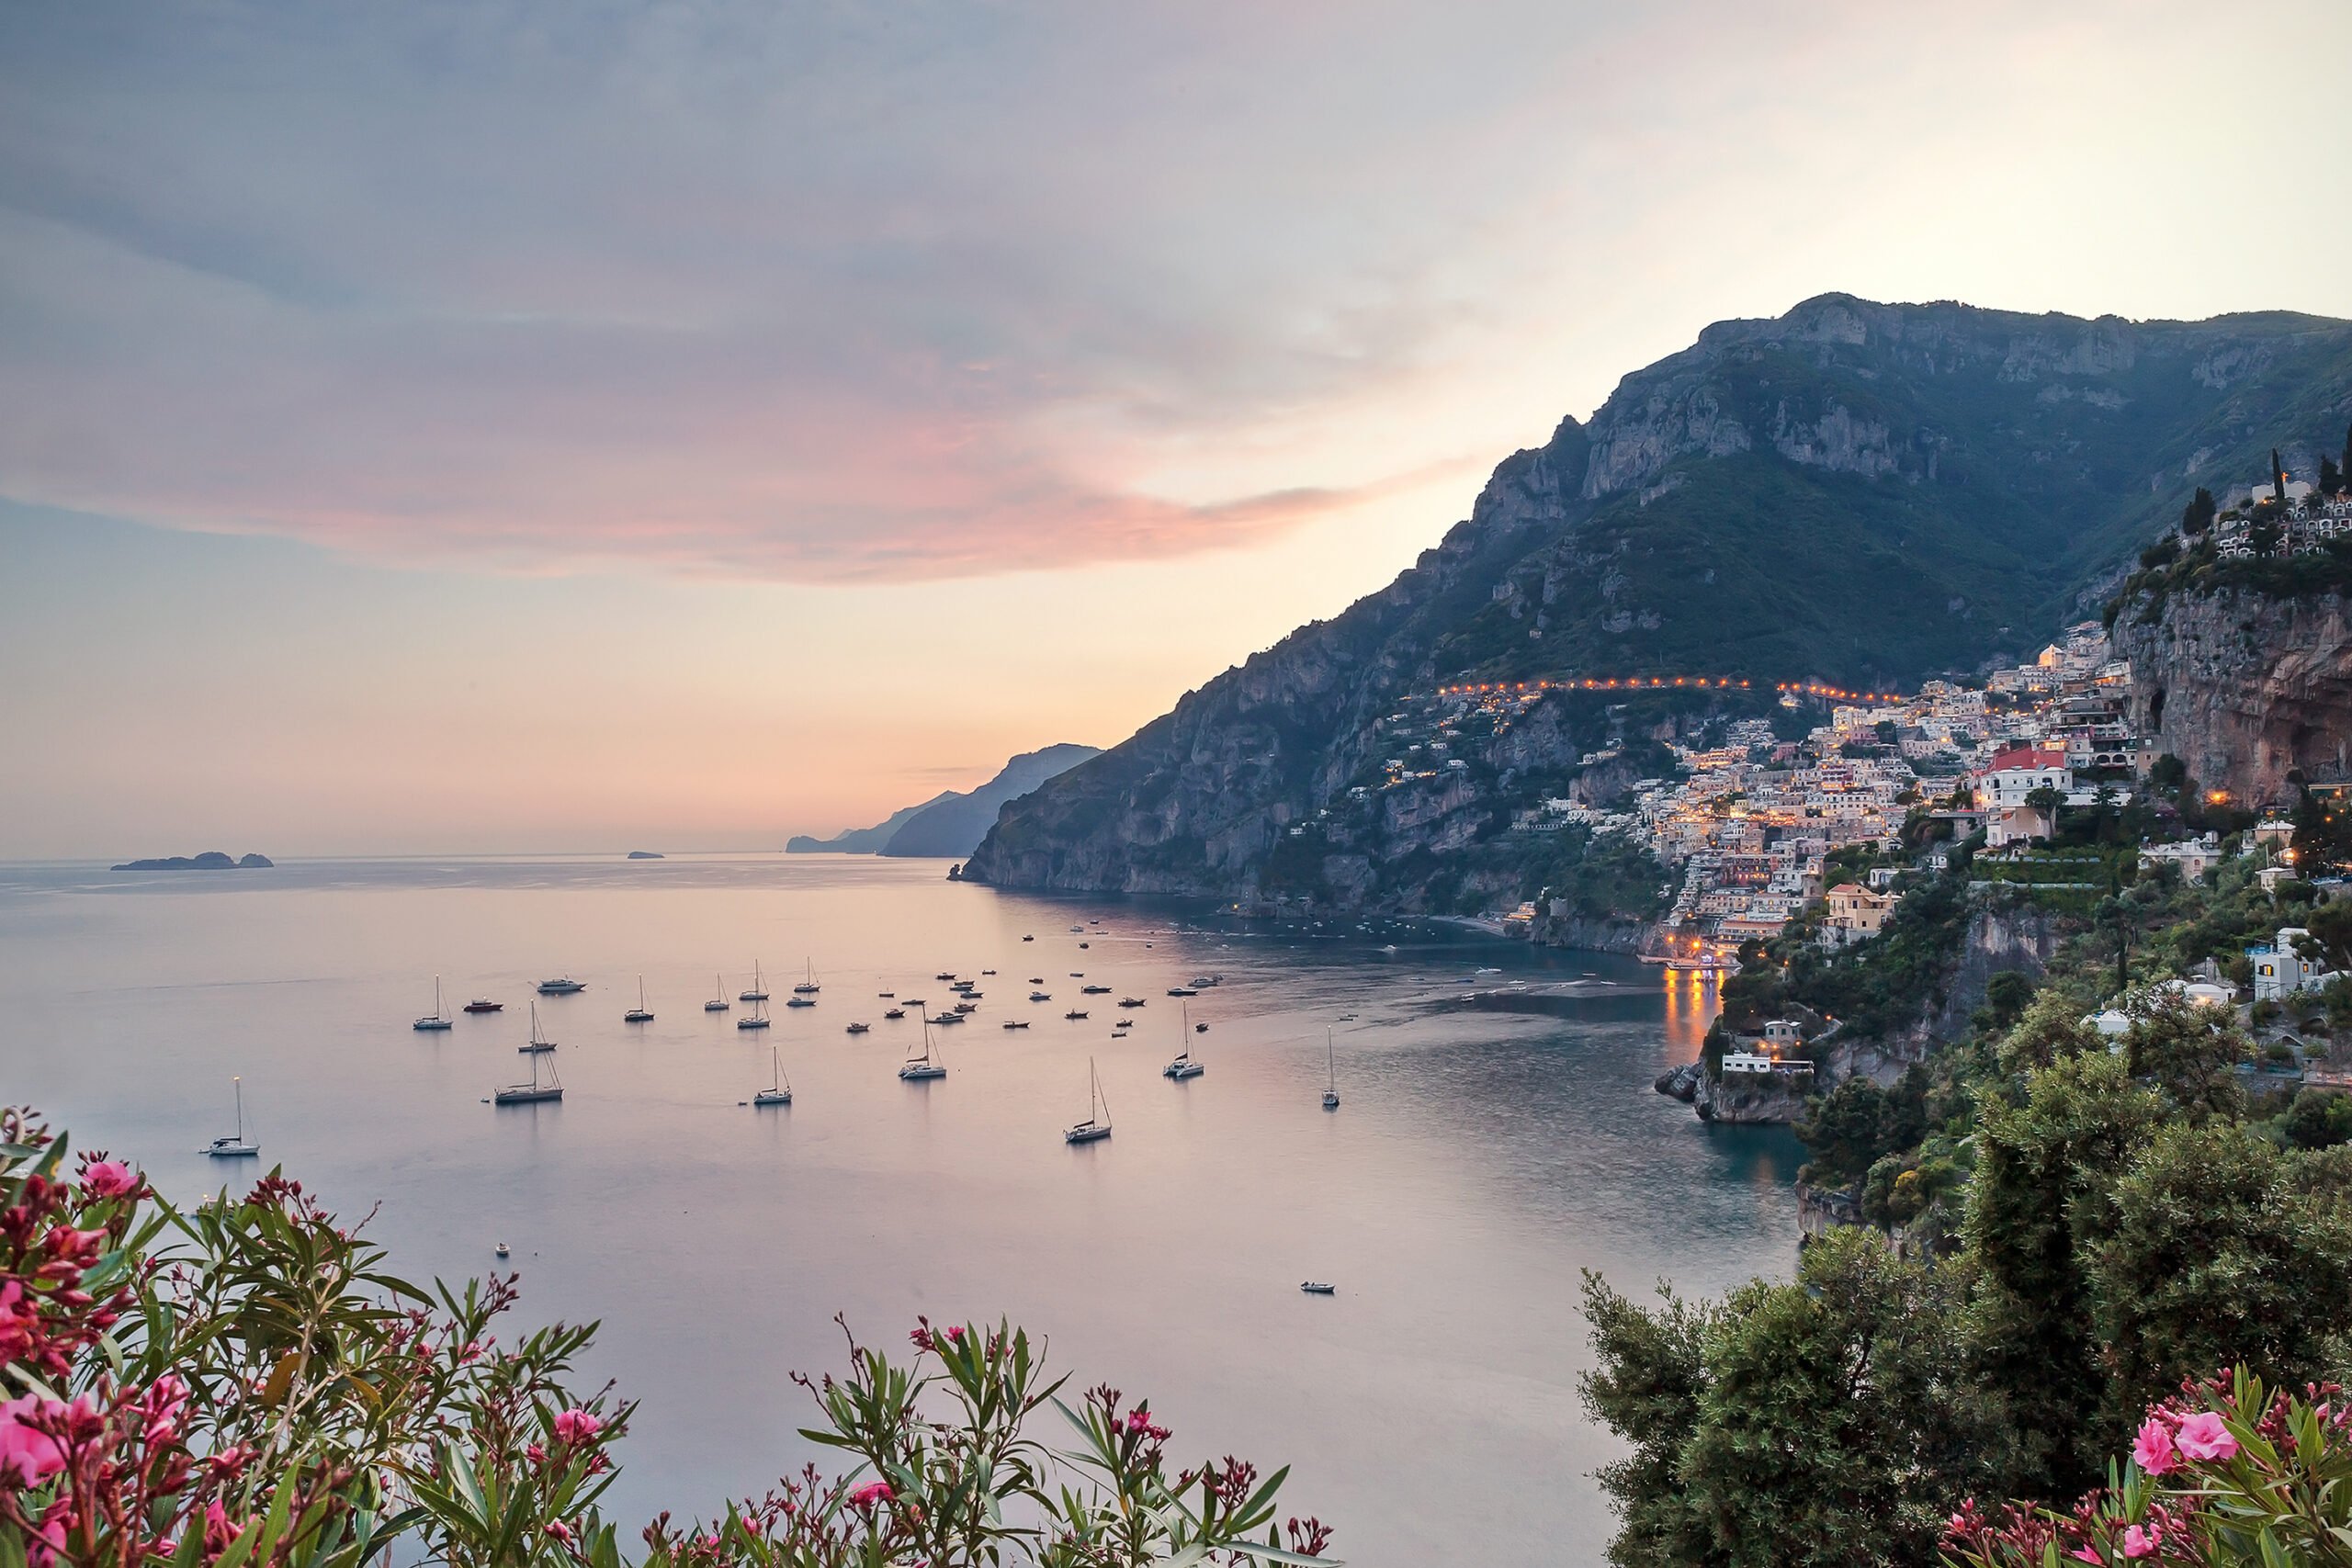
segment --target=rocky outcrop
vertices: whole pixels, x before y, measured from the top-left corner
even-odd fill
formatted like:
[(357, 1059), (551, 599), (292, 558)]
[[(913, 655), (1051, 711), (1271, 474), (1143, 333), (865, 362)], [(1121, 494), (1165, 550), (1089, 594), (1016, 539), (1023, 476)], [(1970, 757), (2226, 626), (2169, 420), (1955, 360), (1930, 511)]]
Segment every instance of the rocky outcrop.
[(1741, 1075), (1730, 1080), (1702, 1076), (1696, 1089), (1694, 1109), (1703, 1121), (1734, 1124), (1793, 1124), (1803, 1117), (1812, 1085), (1805, 1080)]
[(2256, 806), (2293, 796), (2290, 772), (2312, 783), (2352, 782), (2352, 617), (2345, 599), (2334, 593), (2282, 598), (2244, 588), (2205, 593), (2174, 592), (2156, 604), (2143, 598), (2121, 605), (2113, 626), (2116, 647), (2132, 667), (2132, 709), (2136, 728), (2163, 751), (2178, 757), (2201, 788), (2227, 790), (2236, 800)]
[(240, 858), (232, 858), (225, 852), (203, 852), (198, 855), (141, 859), (112, 865), (110, 869), (117, 872), (249, 869), (270, 869), (274, 863), (267, 857), (255, 853), (249, 853)]

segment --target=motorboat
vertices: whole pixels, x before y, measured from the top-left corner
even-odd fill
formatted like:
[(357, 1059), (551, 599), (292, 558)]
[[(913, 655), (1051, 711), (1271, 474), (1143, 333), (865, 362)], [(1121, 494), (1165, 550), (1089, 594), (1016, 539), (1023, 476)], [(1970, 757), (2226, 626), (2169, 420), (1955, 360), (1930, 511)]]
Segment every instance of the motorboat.
[(202, 1152), (212, 1157), (242, 1157), (257, 1156), (260, 1151), (257, 1141), (248, 1140), (243, 1132), (242, 1114), (242, 1077), (232, 1077), (235, 1096), (235, 1130), (232, 1134), (215, 1137)]
[(1170, 987), (1165, 994), (1172, 998), (1187, 998), (1197, 995), (1197, 991), (1182, 986)]
[(772, 1047), (772, 1083), (769, 1089), (756, 1092), (752, 1102), (755, 1107), (787, 1106), (792, 1103), (792, 1091), (787, 1082), (782, 1078), (780, 1068), (780, 1054)]
[(1210, 988), (1221, 984), (1222, 976), (1202, 976), (1193, 977), (1189, 983), (1192, 987), (1199, 988)]
[(906, 1059), (898, 1075), (901, 1080), (911, 1082), (944, 1078), (947, 1070), (935, 1055), (928, 1028), (925, 1028), (921, 1054)]
[(500, 1258), (509, 1258), (511, 1251), (508, 1244), (500, 1240), (494, 1247), (494, 1255)]
[(957, 1014), (968, 1014), (977, 1010), (978, 1003), (967, 1000), (955, 1003), (952, 1010)]
[(759, 963), (755, 959), (755, 976), (752, 987), (739, 994), (738, 1000), (755, 1003), (767, 1001), (769, 998), (761, 972)]
[(1022, 940), (1025, 942), (1030, 942), (1035, 941), (1034, 934), (1024, 934)]
[(1201, 1033), (1208, 1032), (1209, 1026), (1205, 1021), (1193, 1023), (1193, 1031), (1196, 1033)]
[(638, 1006), (625, 1014), (625, 1021), (635, 1023), (651, 1021), (655, 1016), (646, 1005), (642, 976), (640, 976), (639, 985), (640, 992), (640, 998)]
[(1035, 1002), (1044, 1002), (1052, 1000), (1050, 994), (1042, 990), (1034, 990), (1029, 994), (1028, 1000)]
[(416, 1019), (412, 1025), (413, 1030), (423, 1032), (435, 1032), (451, 1030), (454, 1021), (443, 1016), (442, 1009), (440, 978), (436, 976), (435, 981), (435, 1008), (431, 1014)]
[(1121, 999), (1117, 1005), (1124, 1009), (1138, 1009), (1147, 1005), (1143, 998), (1129, 997)]
[(469, 1001), (463, 1010), (468, 1014), (486, 1014), (503, 1011), (503, 1002), (486, 998), (476, 998)]
[(847, 1025), (844, 1032), (849, 1034), (862, 1034), (870, 1031), (870, 1025), (860, 1021)]
[(1096, 995), (1108, 994), (1112, 988), (1106, 986), (1098, 984), (1091, 984), (1081, 987), (1081, 993), (1087, 995)]
[(954, 983), (957, 977), (953, 971), (943, 971), (935, 975), (934, 978), (941, 981)]
[(1336, 1288), (1332, 1283), (1312, 1280), (1302, 1281), (1300, 1288), (1303, 1292), (1328, 1296), (1335, 1294)]
[(1066, 1144), (1077, 1145), (1107, 1139), (1111, 1135), (1112, 1128), (1106, 1103), (1102, 1095), (1093, 1061), (1090, 1057), (1090, 1113), (1087, 1119), (1066, 1129), (1065, 1134)]
[(896, 992), (889, 990), (876, 992), (876, 999), (893, 999)]
[(906, 1009), (894, 1007), (886, 1010), (883, 1016), (886, 1020), (894, 1021), (902, 1020), (906, 1015)]
[(1086, 1020), (1089, 1016), (1088, 1011), (1078, 1010), (1067, 1011), (1065, 1015), (1066, 1020), (1074, 1021)]
[(577, 993), (585, 989), (584, 984), (566, 976), (544, 980), (536, 987), (540, 995), (565, 995)]
[(1001, 1026), (1004, 1030), (1025, 1030), (1031, 1026), (1029, 1021), (1005, 1021)]
[(531, 1028), (526, 1044), (517, 1048), (518, 1054), (538, 1055), (550, 1053), (556, 1050), (558, 1043), (541, 1037), (539, 1023), (534, 1001), (531, 1010)]
[(805, 995), (797, 994), (787, 998), (785, 1005), (791, 1009), (812, 1008), (818, 1004), (814, 998)]
[(943, 1026), (952, 1024), (959, 1024), (966, 1021), (966, 1015), (954, 1012), (944, 1012), (926, 1019), (928, 1024)]

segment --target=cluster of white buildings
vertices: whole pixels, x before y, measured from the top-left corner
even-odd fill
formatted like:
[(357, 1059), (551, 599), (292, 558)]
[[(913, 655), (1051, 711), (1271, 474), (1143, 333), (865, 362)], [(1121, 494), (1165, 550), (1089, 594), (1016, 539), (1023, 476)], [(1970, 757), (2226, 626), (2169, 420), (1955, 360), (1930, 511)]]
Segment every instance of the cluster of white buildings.
[(2267, 524), (2281, 529), (2274, 553), (2291, 555), (2320, 548), (2339, 536), (2352, 536), (2352, 492), (2322, 498), (2308, 482), (2288, 481), (2282, 487), (2286, 495), (2282, 502), (2271, 486), (2256, 486), (2234, 496), (2213, 527), (2221, 556), (2239, 558), (2254, 557), (2253, 531)]

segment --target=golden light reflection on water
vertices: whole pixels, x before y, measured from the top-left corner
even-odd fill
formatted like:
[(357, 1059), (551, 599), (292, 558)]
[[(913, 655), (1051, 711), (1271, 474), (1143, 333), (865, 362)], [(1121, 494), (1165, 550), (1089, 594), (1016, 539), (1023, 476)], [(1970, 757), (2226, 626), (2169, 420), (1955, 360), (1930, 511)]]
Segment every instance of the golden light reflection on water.
[(1663, 1032), (1672, 1065), (1679, 1066), (1696, 1059), (1708, 1027), (1721, 1010), (1719, 976), (1699, 972), (1662, 969), (1665, 999)]

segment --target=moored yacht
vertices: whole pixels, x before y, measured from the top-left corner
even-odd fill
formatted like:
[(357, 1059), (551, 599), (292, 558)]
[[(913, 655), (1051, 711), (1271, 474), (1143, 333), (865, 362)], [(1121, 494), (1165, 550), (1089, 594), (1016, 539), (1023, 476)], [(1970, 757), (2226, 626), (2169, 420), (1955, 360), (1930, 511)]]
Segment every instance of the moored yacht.
[(906, 1059), (898, 1075), (902, 1081), (921, 1081), (942, 1078), (946, 1076), (946, 1069), (936, 1056), (928, 1026), (925, 1027), (922, 1053)]
[(794, 986), (793, 990), (797, 995), (812, 996), (818, 993), (821, 987), (813, 980), (813, 959), (807, 962), (806, 977), (803, 983)]
[(1106, 1139), (1111, 1135), (1112, 1126), (1107, 1109), (1107, 1103), (1102, 1095), (1094, 1062), (1090, 1057), (1090, 1113), (1087, 1119), (1066, 1129), (1064, 1136), (1067, 1144), (1081, 1144)]
[(640, 996), (639, 1005), (625, 1014), (625, 1021), (635, 1023), (653, 1021), (654, 1015), (646, 1005), (642, 976), (639, 979)]
[(447, 1031), (453, 1027), (453, 1022), (442, 1014), (441, 987), (440, 978), (436, 976), (435, 983), (435, 1009), (431, 1014), (416, 1019), (413, 1024), (413, 1030), (424, 1032)]
[(723, 989), (723, 976), (715, 975), (715, 989), (713, 998), (706, 1001), (703, 1006), (705, 1012), (713, 1012), (729, 1010), (731, 1004), (725, 998)]
[(584, 983), (565, 976), (541, 981), (537, 987), (538, 993), (544, 995), (567, 995), (585, 990)]
[(551, 1053), (558, 1047), (554, 1042), (542, 1038), (535, 1001), (531, 1009), (531, 1023), (529, 1035), (526, 1044), (517, 1048), (518, 1053), (535, 1055)]
[(530, 1083), (506, 1086), (494, 1090), (493, 1104), (503, 1105), (560, 1101), (563, 1096), (563, 1089), (550, 1062), (548, 1081), (542, 1083), (539, 1071), (540, 1055), (535, 1052), (531, 1056), (532, 1077)]
[(772, 1083), (770, 1089), (756, 1092), (752, 1102), (755, 1107), (787, 1106), (792, 1103), (792, 1091), (788, 1082), (782, 1078), (780, 1067), (780, 1054), (772, 1047)]
[(473, 998), (462, 1010), (469, 1014), (486, 1014), (503, 1011), (503, 1002), (486, 998)]
[(770, 1027), (771, 1021), (763, 1004), (755, 1002), (750, 1014), (736, 1021), (735, 1026), (741, 1031), (764, 1030)]
[(260, 1151), (257, 1142), (247, 1139), (243, 1132), (242, 1114), (242, 1077), (232, 1077), (235, 1094), (235, 1130), (233, 1134), (215, 1137), (202, 1152), (213, 1157), (236, 1157), (257, 1156)]
[(758, 963), (755, 959), (755, 975), (753, 986), (740, 994), (737, 999), (745, 1002), (764, 1002), (770, 998), (764, 986)]

